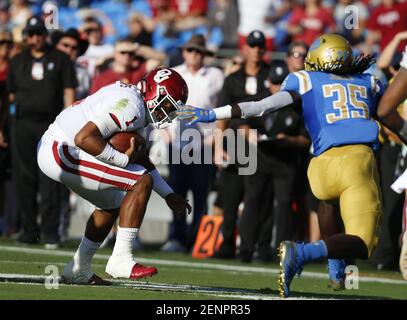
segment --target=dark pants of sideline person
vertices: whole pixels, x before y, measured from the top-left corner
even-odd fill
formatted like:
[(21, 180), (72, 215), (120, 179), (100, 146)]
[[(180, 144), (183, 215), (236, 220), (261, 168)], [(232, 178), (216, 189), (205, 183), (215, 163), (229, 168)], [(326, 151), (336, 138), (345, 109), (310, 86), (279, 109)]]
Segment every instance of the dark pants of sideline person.
[[(271, 244), (273, 225), (276, 225), (276, 242), (277, 246), (282, 240), (291, 240), (293, 233), (293, 212), (291, 206), (295, 176), (294, 173), (286, 175), (281, 173), (278, 168), (271, 167), (267, 170), (262, 170), (259, 168), (253, 175), (245, 176), (244, 181), (245, 187), (244, 208), (239, 226), (241, 240), (240, 249), (240, 259), (245, 262), (250, 262), (257, 245), (260, 260), (271, 260)], [(274, 200), (276, 203), (276, 211), (273, 215), (273, 207)]]
[[(33, 243), (37, 242), (41, 232), (45, 243), (58, 243), (58, 231), (60, 210), (59, 205), (60, 201), (59, 184), (42, 173), (37, 164), (37, 146), (40, 139), (43, 134), (48, 128), (50, 121), (40, 121), (37, 119), (19, 119), (13, 124), (12, 137), (12, 141), (13, 145), (12, 150), (13, 172), (16, 181), (17, 197), (21, 212), (22, 229), (22, 233), (19, 240), (22, 242)], [(39, 228), (37, 221), (38, 214), (41, 218), (41, 227)]]
[(216, 256), (220, 258), (233, 258), (236, 253), (235, 248), (236, 250), (236, 230), (238, 218), (238, 214), (239, 206), (243, 199), (244, 189), (243, 176), (239, 175), (236, 166), (231, 168), (226, 168), (221, 171), (219, 185), (219, 191), (221, 194), (221, 204), (223, 211), (223, 221), (221, 229), (223, 241)]

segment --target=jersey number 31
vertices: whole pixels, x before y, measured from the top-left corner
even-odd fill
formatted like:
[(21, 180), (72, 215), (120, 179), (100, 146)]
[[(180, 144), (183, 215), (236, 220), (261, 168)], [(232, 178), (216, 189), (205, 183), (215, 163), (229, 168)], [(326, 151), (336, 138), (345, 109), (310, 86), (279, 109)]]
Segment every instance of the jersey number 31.
[(326, 114), (326, 119), (329, 124), (333, 123), (337, 121), (342, 120), (353, 118), (362, 118), (369, 119), (369, 110), (367, 105), (365, 101), (359, 100), (358, 97), (367, 99), (367, 91), (366, 87), (362, 86), (358, 86), (353, 84), (348, 84), (345, 86), (341, 84), (335, 83), (336, 84), (323, 85), (323, 93), (325, 98), (333, 97), (336, 92), (337, 99), (333, 103), (333, 107), (337, 112)]

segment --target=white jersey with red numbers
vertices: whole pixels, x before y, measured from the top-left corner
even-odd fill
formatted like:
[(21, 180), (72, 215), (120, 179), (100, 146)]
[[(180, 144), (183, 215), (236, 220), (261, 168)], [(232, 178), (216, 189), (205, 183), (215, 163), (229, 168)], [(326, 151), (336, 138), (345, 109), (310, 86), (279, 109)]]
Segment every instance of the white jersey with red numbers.
[(118, 81), (101, 89), (92, 95), (81, 101), (77, 102), (71, 107), (66, 109), (57, 116), (55, 123), (68, 137), (68, 142), (73, 143), (75, 136), (84, 125), (89, 121), (95, 122), (105, 139), (114, 133), (121, 131), (133, 131), (144, 128), (145, 124), (145, 111), (144, 102), (138, 90), (135, 86), (122, 83)]
[(99, 208), (104, 209), (112, 209), (119, 208), (126, 191), (131, 188), (146, 171), (144, 167), (134, 164), (130, 164), (125, 168), (121, 168), (102, 162), (74, 145), (75, 136), (89, 120), (96, 124), (105, 139), (118, 131), (136, 131), (144, 128), (146, 123), (145, 118), (146, 112), (143, 99), (136, 87), (117, 82), (105, 87), (85, 99), (62, 111), (44, 134), (38, 146), (37, 153), (37, 158), (40, 169), (50, 178), (64, 184), (73, 191)]

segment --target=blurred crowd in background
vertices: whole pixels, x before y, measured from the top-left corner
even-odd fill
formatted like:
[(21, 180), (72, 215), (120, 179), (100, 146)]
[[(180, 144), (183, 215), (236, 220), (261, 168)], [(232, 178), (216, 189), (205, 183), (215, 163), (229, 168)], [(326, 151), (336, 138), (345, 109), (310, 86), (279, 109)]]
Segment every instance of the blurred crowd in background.
[[(188, 104), (209, 108), (244, 101), (261, 99), (277, 91), (288, 73), (302, 70), (309, 45), (322, 33), (339, 33), (350, 41), (356, 54), (376, 54), (377, 62), (368, 72), (377, 75), (386, 85), (397, 72), (404, 47), (407, 43), (407, 1), (385, 0), (125, 0), (65, 0), (45, 1), (12, 0), (0, 2), (0, 234), (27, 244), (43, 242), (49, 249), (58, 247), (66, 239), (70, 218), (69, 191), (62, 186), (51, 182), (38, 170), (35, 157), (36, 144), (43, 133), (59, 112), (116, 80), (135, 84), (149, 71), (158, 66), (174, 67), (185, 79), (190, 91)], [(216, 164), (168, 164), (168, 180), (175, 192), (185, 196), (191, 190), (193, 195), (193, 223), (187, 223), (186, 219), (173, 217), (168, 240), (160, 249), (167, 252), (191, 252), (200, 218), (204, 214), (224, 215), (223, 242), (215, 256), (226, 259), (273, 261), (276, 247), (282, 239), (317, 241), (320, 237), (316, 212), (323, 206), (311, 194), (306, 176), (311, 144), (300, 115), (289, 109), (249, 121), (219, 121), (213, 125), (195, 125), (202, 135), (202, 143), (193, 143), (191, 153), (213, 143), (205, 128), (243, 130), (247, 143), (258, 143), (258, 165), (256, 173), (248, 176), (238, 175), (239, 164), (227, 163), (231, 156), (225, 148)], [(399, 243), (404, 196), (393, 192), (389, 186), (403, 170), (407, 151), (395, 135), (383, 128), (380, 137), (381, 147), (378, 154), (384, 203), (384, 212), (379, 244), (372, 261), (380, 268), (396, 269), (400, 248)], [(167, 135), (164, 144), (180, 152), (184, 146), (177, 137)], [(217, 194), (214, 206), (207, 208), (208, 196), (212, 190)], [(179, 133), (186, 129), (182, 123), (175, 122)], [(250, 128), (257, 129), (257, 135), (252, 135)], [(224, 149), (221, 144), (214, 147)]]

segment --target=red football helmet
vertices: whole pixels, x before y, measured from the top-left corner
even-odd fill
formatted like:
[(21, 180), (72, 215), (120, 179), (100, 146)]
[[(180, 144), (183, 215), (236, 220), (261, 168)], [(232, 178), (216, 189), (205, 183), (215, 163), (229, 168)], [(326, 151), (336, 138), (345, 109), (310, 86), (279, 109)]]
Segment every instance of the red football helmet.
[(163, 125), (171, 123), (176, 117), (176, 110), (187, 102), (188, 94), (188, 88), (186, 83), (182, 76), (174, 70), (169, 68), (157, 68), (146, 74), (142, 80), (136, 85), (142, 94), (148, 110), (150, 121), (158, 128), (163, 127)]

